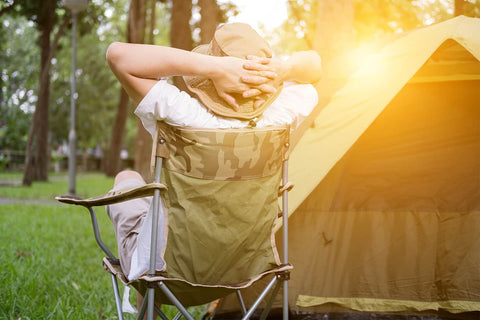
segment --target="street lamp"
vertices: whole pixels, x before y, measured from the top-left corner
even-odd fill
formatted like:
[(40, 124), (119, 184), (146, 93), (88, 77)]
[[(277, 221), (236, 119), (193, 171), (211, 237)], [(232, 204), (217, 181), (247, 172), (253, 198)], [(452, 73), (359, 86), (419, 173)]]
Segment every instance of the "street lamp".
[(75, 119), (75, 106), (76, 92), (75, 83), (76, 61), (76, 35), (77, 13), (88, 5), (88, 0), (64, 0), (63, 5), (72, 11), (72, 58), (71, 81), (71, 98), (70, 121), (69, 144), (68, 169), (69, 175), (69, 194), (74, 195), (76, 194), (76, 144)]

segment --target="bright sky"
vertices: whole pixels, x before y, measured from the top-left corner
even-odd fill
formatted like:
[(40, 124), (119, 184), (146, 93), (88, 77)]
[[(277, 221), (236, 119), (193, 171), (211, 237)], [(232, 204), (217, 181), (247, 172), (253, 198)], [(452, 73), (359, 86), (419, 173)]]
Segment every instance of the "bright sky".
[[(249, 24), (254, 27), (260, 34), (262, 30), (260, 28), (262, 25), (268, 31), (274, 29), (280, 25), (287, 19), (287, 9), (286, 0), (232, 0), (233, 3), (236, 4), (240, 12), (236, 17), (230, 19), (229, 22), (244, 22)], [(225, 0), (219, 0), (219, 2), (225, 2)]]

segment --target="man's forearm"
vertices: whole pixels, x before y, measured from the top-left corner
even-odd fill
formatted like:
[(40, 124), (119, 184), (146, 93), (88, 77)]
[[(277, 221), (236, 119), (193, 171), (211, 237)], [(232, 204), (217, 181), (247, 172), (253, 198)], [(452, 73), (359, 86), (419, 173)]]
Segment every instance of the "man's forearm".
[[(230, 93), (242, 93), (259, 84), (265, 83), (272, 77), (272, 73), (247, 77), (251, 71), (244, 68), (245, 60), (233, 57), (221, 57), (206, 55), (169, 47), (115, 42), (110, 45), (107, 51), (107, 60), (112, 70), (127, 92), (138, 104), (158, 79), (163, 77), (196, 75), (211, 79), (219, 95), (234, 108), (238, 105)], [(260, 91), (272, 91), (269, 85), (262, 87)]]
[(294, 81), (300, 83), (313, 83), (317, 81), (321, 78), (322, 72), (322, 68), (321, 59), (319, 55), (315, 51), (312, 50), (308, 51), (304, 51), (296, 52), (285, 62), (288, 66), (287, 71), (284, 76), (284, 81)]
[(125, 43), (115, 42), (110, 45), (107, 51), (107, 61), (114, 71), (125, 73), (141, 78), (150, 79), (158, 79), (162, 77), (189, 75), (197, 75), (208, 76), (214, 66), (214, 57), (210, 56), (197, 54), (183, 50), (169, 47), (150, 45)]

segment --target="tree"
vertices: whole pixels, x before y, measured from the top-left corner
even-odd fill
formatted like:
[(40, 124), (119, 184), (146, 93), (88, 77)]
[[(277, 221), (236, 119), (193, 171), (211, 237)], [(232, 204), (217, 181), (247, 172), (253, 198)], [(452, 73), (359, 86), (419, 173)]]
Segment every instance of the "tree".
[[(114, 176), (121, 170), (121, 160), (120, 155), (123, 144), (125, 133), (125, 128), (130, 104), (130, 100), (125, 90), (121, 88), (119, 96), (117, 111), (112, 133), (110, 145), (104, 170), (107, 176)], [(127, 42), (136, 43), (144, 43), (145, 36), (146, 16), (146, 11), (147, 5), (146, 0), (131, 0), (129, 6), (127, 28)], [(152, 3), (155, 4), (156, 0), (152, 0)], [(136, 142), (137, 149), (139, 145)], [(140, 141), (140, 149), (142, 145)], [(137, 170), (140, 172), (143, 170)]]
[(200, 7), (201, 20), (200, 21), (200, 43), (203, 44), (209, 43), (211, 39), (212, 39), (220, 19), (220, 11), (216, 0), (199, 0), (198, 3)]
[[(170, 29), (170, 46), (181, 49), (190, 51), (193, 47), (192, 32), (190, 28), (190, 20), (192, 16), (192, 0), (177, 0), (172, 2), (171, 14)], [(186, 90), (186, 87), (181, 77), (174, 77), (173, 83), (181, 90)]]
[[(131, 1), (129, 10), (128, 37), (129, 37), (128, 41), (134, 43), (145, 43), (145, 36), (147, 12), (147, 5), (145, 0), (138, 0), (136, 1)], [(150, 180), (149, 158), (151, 147), (151, 139), (147, 131), (143, 127), (141, 121), (137, 118), (137, 133), (135, 139), (135, 158), (134, 166), (135, 170), (141, 174), (146, 180)]]
[(463, 0), (455, 0), (454, 3), (454, 16), (464, 15), (464, 5), (465, 1)]
[(354, 43), (353, 38), (354, 9), (353, 4), (353, 0), (332, 0), (328, 1), (317, 1), (317, 13), (315, 21), (315, 29), (312, 46), (321, 55), (323, 60), (327, 61), (331, 60), (342, 53), (352, 48)]
[[(186, 50), (192, 50), (192, 38), (190, 26), (190, 21), (192, 9), (192, 0), (177, 0), (172, 1), (170, 31), (170, 45), (173, 47), (180, 48)], [(135, 162), (134, 169), (139, 172), (142, 176), (148, 180), (152, 179), (150, 171), (150, 157), (152, 140), (148, 132), (143, 127), (140, 120), (137, 118), (137, 134), (135, 138)], [(184, 90), (185, 86), (182, 79), (179, 77), (175, 77), (174, 84), (182, 90)], [(137, 23), (140, 20), (146, 21), (146, 13), (143, 9), (140, 16), (136, 18)], [(143, 35), (144, 37), (145, 24), (142, 22), (143, 28)], [(140, 35), (140, 26), (138, 29)], [(142, 38), (143, 43), (144, 38)]]
[[(0, 147), (12, 149), (16, 151), (26, 150), (29, 129), (36, 125), (33, 118), (38, 102), (38, 90), (40, 86), (40, 49), (38, 40), (40, 33), (35, 22), (39, 18), (36, 13), (35, 3), (31, 4), (27, 1), (11, 1), (9, 5), (4, 2), (0, 2), (0, 14), (2, 22), (0, 26), (6, 32), (0, 32), (0, 69), (3, 76), (0, 94), (0, 117), (3, 123), (0, 130)], [(110, 24), (114, 24), (117, 17), (111, 17), (107, 22), (102, 10), (110, 8), (109, 4), (121, 2), (117, 0), (112, 2), (102, 3), (97, 6), (91, 3), (78, 17), (77, 58), (77, 89), (80, 94), (77, 100), (77, 146), (85, 149), (102, 141), (107, 141), (103, 134), (105, 123), (110, 123), (109, 114), (113, 114), (110, 107), (111, 101), (109, 88), (118, 85), (114, 77), (108, 69), (104, 57)], [(67, 33), (70, 20), (67, 10), (59, 6), (55, 10), (55, 25), (52, 33), (57, 33), (52, 41), (56, 50), (50, 54), (49, 80), (52, 84), (48, 91), (48, 120), (48, 124), (47, 169), (50, 151), (67, 139), (69, 111), (71, 66), (71, 36), (60, 36)], [(37, 146), (37, 137), (33, 134), (32, 150)], [(101, 29), (94, 28), (97, 23), (103, 24)], [(26, 169), (35, 172), (36, 165)], [(60, 25), (66, 31), (59, 33)], [(31, 159), (35, 157), (35, 149), (31, 154)], [(91, 32), (92, 28), (101, 31)], [(95, 117), (90, 116), (95, 112)]]
[[(138, 1), (131, 1), (129, 7), (126, 37), (128, 42), (137, 43), (154, 43), (154, 35), (161, 32), (156, 27), (156, 23), (157, 17), (162, 20), (165, 15), (162, 7), (159, 18), (157, 14), (157, 0), (142, 0)], [(121, 170), (121, 164), (120, 153), (123, 146), (126, 130), (126, 124), (128, 119), (130, 107), (130, 101), (128, 96), (125, 91), (121, 88), (115, 122), (113, 127), (110, 146), (104, 171), (109, 176), (113, 176)], [(140, 123), (137, 123), (137, 132), (135, 138), (135, 162), (134, 169), (141, 173), (147, 180), (149, 176), (149, 164), (148, 157), (150, 153), (151, 143), (151, 139)]]
[(34, 1), (25, 1), (22, 5), (18, 5), (20, 12), (27, 16), (30, 20), (34, 21), (39, 32), (40, 60), (40, 77), (39, 82), (38, 97), (33, 118), (29, 132), (25, 155), (25, 168), (23, 180), (23, 185), (29, 185), (35, 180), (46, 181), (48, 177), (49, 156), (48, 151), (48, 133), (49, 129), (48, 112), (50, 88), (50, 72), (51, 62), (59, 40), (67, 25), (69, 16), (67, 14), (63, 16), (63, 22), (58, 28), (52, 41), (51, 38), (59, 14), (56, 12), (58, 5), (57, 1), (51, 0), (40, 2)]

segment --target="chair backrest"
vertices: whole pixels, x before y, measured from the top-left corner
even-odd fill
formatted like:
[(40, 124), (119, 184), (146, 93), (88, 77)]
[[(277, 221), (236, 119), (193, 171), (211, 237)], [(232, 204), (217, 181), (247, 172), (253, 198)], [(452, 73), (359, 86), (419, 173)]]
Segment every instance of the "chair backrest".
[(287, 157), (290, 131), (288, 127), (281, 127), (234, 129), (204, 129), (169, 126), (159, 121), (153, 152), (153, 157), (159, 156), (164, 158), (162, 176), (162, 182), (168, 186), (165, 196), (166, 206), (168, 210), (168, 220), (167, 243), (163, 257), (166, 263), (164, 268), (158, 272), (162, 277), (182, 279), (188, 283), (210, 286), (221, 285), (235, 287), (252, 279), (274, 267), (281, 265), (274, 241), (273, 227), (278, 215), (278, 188), (280, 184), (283, 162)]

